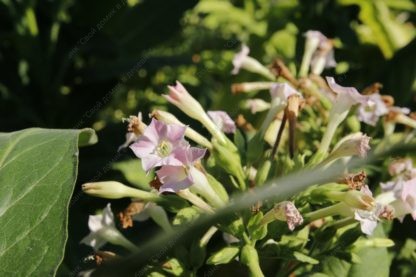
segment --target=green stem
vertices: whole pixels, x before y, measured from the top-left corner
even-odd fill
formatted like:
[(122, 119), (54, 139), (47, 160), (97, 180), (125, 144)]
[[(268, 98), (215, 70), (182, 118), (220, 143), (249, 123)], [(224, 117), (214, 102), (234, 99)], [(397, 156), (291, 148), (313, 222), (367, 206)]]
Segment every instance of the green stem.
[(338, 229), (357, 222), (353, 217), (348, 217), (338, 220), (331, 224), (326, 227), (332, 227)]
[(187, 200), (197, 207), (201, 209), (201, 210), (209, 213), (213, 213), (214, 212), (211, 206), (210, 206), (202, 199), (196, 195), (189, 191), (189, 189), (184, 189), (186, 190), (182, 190), (177, 193), (179, 196)]
[(271, 107), (268, 112), (265, 119), (262, 124), (259, 131), (260, 137), (263, 139), (265, 132), (266, 134), (267, 129), (270, 125), (277, 113), (278, 113), (283, 110), (286, 106), (286, 102), (279, 99), (273, 99), (271, 105)]
[(199, 243), (199, 244), (201, 247), (205, 247), (214, 234), (218, 231), (218, 228), (214, 226), (211, 226), (201, 239)]

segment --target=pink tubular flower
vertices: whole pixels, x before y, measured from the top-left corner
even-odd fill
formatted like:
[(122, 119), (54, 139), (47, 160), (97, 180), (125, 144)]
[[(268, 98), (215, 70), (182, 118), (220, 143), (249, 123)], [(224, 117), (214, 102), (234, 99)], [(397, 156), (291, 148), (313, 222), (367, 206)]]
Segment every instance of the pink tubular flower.
[(183, 164), (183, 156), (184, 150), (189, 144), (184, 140), (185, 126), (176, 125), (172, 124), (168, 125), (153, 118), (150, 124), (145, 130), (143, 134), (135, 143), (130, 146), (136, 156), (141, 158), (143, 168), (146, 172), (155, 167), (165, 165), (170, 165), (179, 166)]
[(357, 112), (359, 120), (363, 122), (372, 126), (375, 126), (381, 116), (385, 115), (388, 113), (388, 109), (386, 105), (379, 94), (377, 93), (373, 93), (375, 94), (372, 94), (367, 97), (367, 101), (361, 104)]
[(206, 150), (194, 147), (189, 147), (185, 149), (184, 148), (181, 157), (182, 166), (178, 166), (166, 165), (161, 167), (156, 173), (160, 181), (163, 185), (159, 189), (160, 192), (177, 192), (187, 188), (193, 184), (194, 180), (191, 174), (189, 174), (191, 167), (205, 155)]
[(226, 112), (222, 111), (208, 111), (207, 113), (214, 123), (225, 133), (235, 133), (236, 129), (235, 123)]

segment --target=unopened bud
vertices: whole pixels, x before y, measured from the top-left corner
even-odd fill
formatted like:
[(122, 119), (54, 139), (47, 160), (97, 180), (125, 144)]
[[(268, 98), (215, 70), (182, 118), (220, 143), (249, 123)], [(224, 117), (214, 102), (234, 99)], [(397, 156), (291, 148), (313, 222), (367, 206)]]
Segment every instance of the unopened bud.
[(127, 197), (140, 199), (142, 200), (153, 201), (158, 200), (159, 197), (155, 194), (126, 186), (119, 182), (113, 181), (105, 181), (103, 182), (99, 182), (87, 183), (82, 185), (82, 190), (87, 194), (92, 196), (110, 199), (118, 199)]

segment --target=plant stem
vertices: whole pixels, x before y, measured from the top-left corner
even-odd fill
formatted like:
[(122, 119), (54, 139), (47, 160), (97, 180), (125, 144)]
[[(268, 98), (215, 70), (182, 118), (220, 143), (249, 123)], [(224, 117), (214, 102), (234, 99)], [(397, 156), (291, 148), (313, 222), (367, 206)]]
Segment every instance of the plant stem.
[(187, 200), (197, 207), (201, 209), (201, 210), (209, 213), (213, 213), (214, 211), (211, 206), (210, 206), (202, 199), (196, 195), (192, 193), (189, 189), (180, 190), (180, 191), (176, 193), (181, 197)]

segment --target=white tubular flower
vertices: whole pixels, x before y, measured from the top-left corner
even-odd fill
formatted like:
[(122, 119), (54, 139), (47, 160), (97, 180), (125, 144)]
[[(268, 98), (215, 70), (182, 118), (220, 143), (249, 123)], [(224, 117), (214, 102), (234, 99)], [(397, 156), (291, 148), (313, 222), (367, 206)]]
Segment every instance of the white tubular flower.
[(360, 209), (355, 210), (354, 215), (354, 219), (358, 221), (359, 221), (361, 230), (364, 234), (368, 235), (372, 235), (372, 234), (377, 226), (378, 222), (380, 221), (380, 217), (390, 217), (390, 216), (393, 212), (394, 211), (389, 209), (391, 208), (383, 205), (379, 203), (376, 203), (375, 207), (371, 210), (358, 210)]
[(337, 95), (330, 111), (328, 125), (326, 129), (322, 139), (318, 150), (314, 157), (312, 158), (311, 163), (315, 164), (321, 161), (326, 156), (331, 142), (337, 128), (342, 121), (346, 118), (351, 107), (357, 104), (364, 103), (366, 102), (367, 98), (359, 93), (355, 88), (351, 87), (343, 87), (339, 85), (335, 82), (334, 78), (330, 77), (325, 77), (331, 90)]
[(287, 83), (275, 83), (272, 87), (270, 91), (271, 96), (272, 100), (277, 99), (281, 102), (283, 103), (287, 103), (288, 98), (293, 95), (301, 95), (297, 90)]
[(260, 137), (264, 137), (264, 135), (277, 113), (281, 111), (286, 107), (288, 102), (288, 98), (294, 96), (300, 96), (301, 94), (291, 86), (286, 83), (275, 83), (270, 91), (271, 97), (271, 106), (266, 117), (261, 126), (259, 131)]
[(327, 82), (331, 90), (337, 95), (331, 111), (329, 116), (337, 114), (341, 115), (345, 114), (345, 118), (348, 112), (352, 106), (359, 104), (365, 104), (367, 101), (367, 97), (362, 95), (353, 87), (345, 87), (338, 85), (333, 77), (326, 77)]
[(372, 193), (369, 189), (368, 186), (363, 186), (360, 191), (352, 190), (346, 192), (344, 196), (343, 202), (349, 206), (349, 207), (362, 210), (372, 210), (376, 205), (375, 199), (372, 197)]
[(261, 75), (270, 80), (275, 80), (275, 78), (269, 69), (268, 69), (258, 61), (252, 57), (248, 56), (250, 50), (247, 46), (243, 44), (240, 52), (236, 54), (232, 62), (234, 67), (231, 74), (235, 75), (239, 73), (240, 69), (244, 69), (251, 72)]
[(311, 63), (311, 68), (312, 74), (319, 75), (322, 73), (325, 68), (332, 68), (336, 66), (337, 64), (334, 58), (334, 56), (333, 43), (328, 39), (324, 40), (320, 44), (318, 49), (313, 56)]
[(102, 246), (109, 242), (113, 244), (122, 246), (132, 251), (136, 251), (138, 248), (132, 243), (128, 240), (119, 232), (115, 226), (114, 216), (111, 210), (111, 205), (109, 204), (103, 209), (102, 214), (89, 216), (88, 226), (90, 230), (90, 234), (83, 238), (80, 242), (90, 246), (94, 248), (95, 251), (99, 250)]
[(366, 157), (368, 152), (370, 149), (369, 140), (370, 142), (370, 137), (360, 132), (359, 132), (348, 135), (340, 140), (329, 155), (323, 162), (323, 163), (327, 164), (337, 159), (344, 157), (357, 156), (361, 158)]
[(360, 121), (375, 127), (380, 117), (387, 114), (388, 113), (388, 109), (386, 105), (379, 94), (377, 93), (373, 93), (375, 94), (372, 94), (367, 97), (367, 101), (359, 106), (358, 110), (357, 111), (358, 117)]
[[(318, 49), (322, 43), (323, 50), (327, 48), (325, 44), (328, 40), (321, 32), (312, 30), (305, 33), (304, 35), (306, 38), (304, 51), (301, 66), (299, 72), (299, 77), (303, 77), (307, 76), (313, 58)], [(320, 60), (318, 65), (316, 58), (316, 54), (314, 63), (315, 71), (319, 71), (318, 70), (322, 65), (319, 64), (323, 62)], [(319, 55), (326, 57), (325, 51)], [(322, 64), (325, 66), (325, 59)]]

